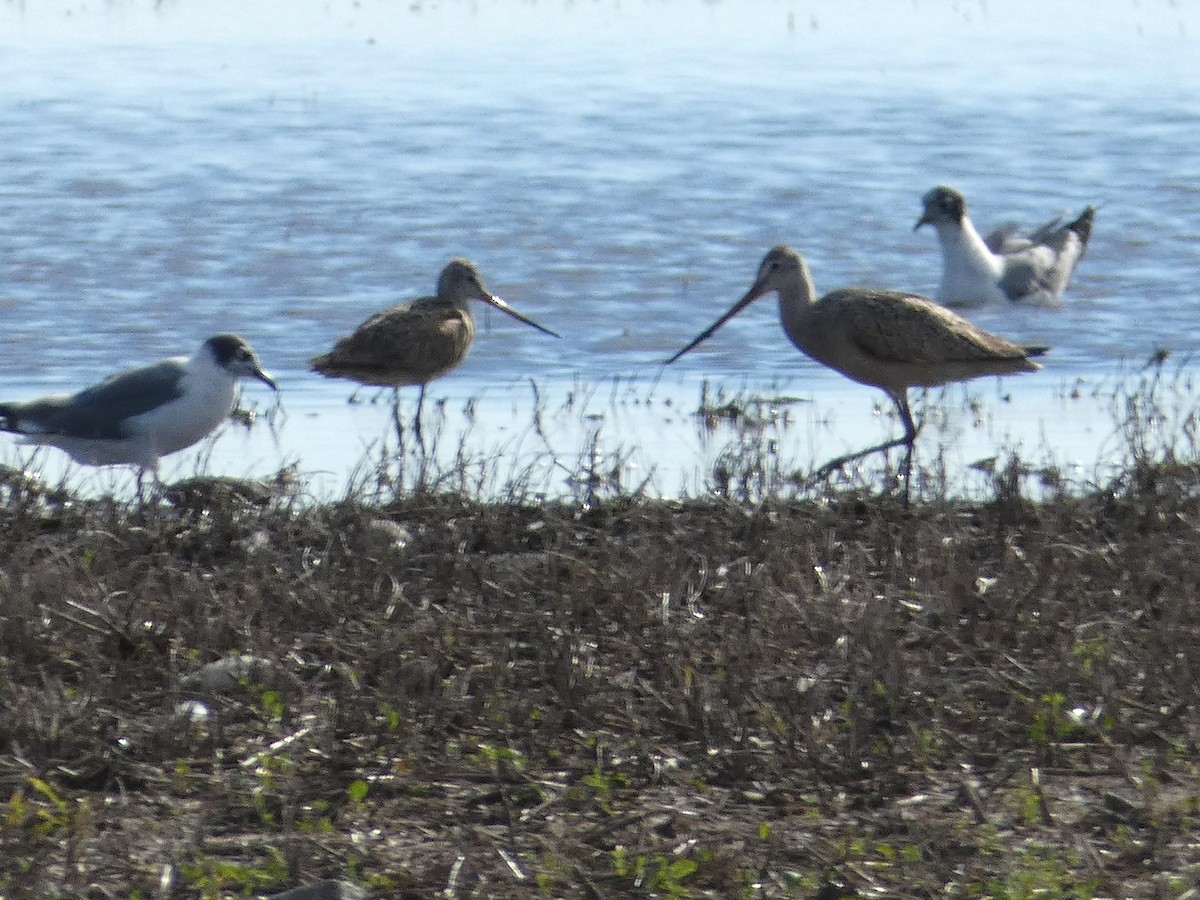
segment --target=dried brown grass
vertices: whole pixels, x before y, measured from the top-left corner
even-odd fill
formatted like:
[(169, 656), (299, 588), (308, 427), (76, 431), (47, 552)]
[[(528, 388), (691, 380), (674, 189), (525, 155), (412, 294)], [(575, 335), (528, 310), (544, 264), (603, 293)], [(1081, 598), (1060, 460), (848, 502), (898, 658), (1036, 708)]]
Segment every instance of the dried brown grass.
[(146, 507), (39, 494), (25, 482), (5, 481), (0, 519), (0, 788), (8, 804), (0, 832), (0, 894), (13, 897), (223, 897), (266, 893), (326, 877), (352, 879), (377, 897), (670, 897), (1193, 896), (1200, 877), (1200, 606), (1196, 604), (1200, 479), (1194, 466), (1145, 456), (1143, 466), (1085, 494), (1027, 500), (1019, 461), (999, 469), (992, 495), (972, 503), (925, 499), (906, 509), (897, 497), (850, 488), (797, 499), (657, 501), (632, 498), (496, 503), (426, 489), (384, 502), (303, 503), (287, 489), (259, 498), (219, 491)]

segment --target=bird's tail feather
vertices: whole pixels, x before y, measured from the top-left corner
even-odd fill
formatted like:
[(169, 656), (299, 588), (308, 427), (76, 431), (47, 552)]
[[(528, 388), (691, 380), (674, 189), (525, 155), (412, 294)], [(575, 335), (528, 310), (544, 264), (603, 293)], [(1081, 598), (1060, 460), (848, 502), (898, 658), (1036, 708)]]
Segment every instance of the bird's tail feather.
[(18, 431), (18, 420), (17, 405), (12, 403), (0, 403), (0, 430), (7, 431)]
[(1090, 238), (1093, 226), (1095, 213), (1095, 207), (1089, 205), (1085, 208), (1077, 219), (1068, 224), (1067, 228), (1078, 235), (1082, 243), (1086, 246)]

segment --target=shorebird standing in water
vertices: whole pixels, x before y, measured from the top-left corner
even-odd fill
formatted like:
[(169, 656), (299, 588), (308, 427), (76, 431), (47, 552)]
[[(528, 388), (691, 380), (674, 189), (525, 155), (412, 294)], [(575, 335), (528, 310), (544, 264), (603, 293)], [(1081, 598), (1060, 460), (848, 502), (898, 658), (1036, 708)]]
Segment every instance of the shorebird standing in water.
[(525, 324), (553, 337), (560, 336), (519, 313), (503, 300), (486, 289), (475, 266), (465, 259), (454, 259), (443, 269), (438, 278), (436, 295), (392, 306), (370, 317), (351, 333), (338, 341), (330, 352), (310, 360), (311, 369), (328, 377), (346, 378), (364, 385), (394, 388), (393, 412), (398, 440), (403, 435), (399, 413), (399, 387), (418, 384), (420, 389), (414, 426), (418, 443), (422, 445), (421, 416), (427, 384), (458, 366), (470, 350), (477, 330), (468, 304), (471, 299), (483, 301)]
[(1061, 217), (1054, 219), (1027, 236), (1020, 235), (1014, 226), (997, 228), (985, 237), (980, 236), (968, 215), (965, 197), (953, 188), (938, 185), (923, 196), (923, 212), (913, 230), (928, 224), (936, 228), (943, 259), (943, 271), (936, 298), (939, 302), (955, 305), (976, 305), (996, 302), (1013, 301), (1052, 305), (1058, 302), (1087, 246), (1093, 226), (1095, 208), (1088, 205), (1075, 220), (1064, 224)]
[(866, 288), (838, 289), (817, 300), (809, 269), (800, 254), (789, 246), (779, 245), (768, 251), (748, 292), (718, 320), (667, 361), (671, 364), (712, 335), (718, 328), (760, 296), (776, 291), (783, 329), (792, 343), (807, 356), (859, 383), (880, 388), (892, 399), (905, 429), (904, 436), (828, 462), (816, 474), (826, 474), (868, 454), (903, 445), (907, 447), (904, 467), (906, 490), (917, 429), (907, 400), (909, 387), (930, 387), (986, 376), (1036, 371), (1041, 366), (1030, 358), (1044, 354), (1048, 348), (1018, 345), (982, 330), (955, 313), (921, 296)]
[(56, 395), (25, 402), (0, 402), (0, 430), (17, 433), (22, 443), (50, 445), (63, 450), (77, 462), (95, 466), (127, 464), (139, 467), (138, 482), (139, 497), (144, 470), (152, 470), (157, 481), (158, 458), (190, 447), (211, 433), (232, 413), (236, 398), (236, 383), (239, 378), (255, 378), (277, 391), (276, 384), (264, 370), (251, 346), (239, 336), (224, 334), (206, 339), (191, 358), (177, 357), (118, 373), (73, 395)]

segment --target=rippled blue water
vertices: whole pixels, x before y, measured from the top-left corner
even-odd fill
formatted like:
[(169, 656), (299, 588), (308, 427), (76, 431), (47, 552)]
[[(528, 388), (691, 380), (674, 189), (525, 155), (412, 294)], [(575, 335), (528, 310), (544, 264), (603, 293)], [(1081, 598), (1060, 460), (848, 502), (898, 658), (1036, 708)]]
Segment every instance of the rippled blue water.
[[(710, 4), (685, 0), (545, 8), (505, 3), (405, 7), (336, 2), (312, 9), (181, 0), (151, 10), (132, 5), (0, 7), (0, 386), (12, 398), (77, 387), (122, 366), (188, 350), (210, 333), (235, 330), (249, 338), (283, 385), (291, 427), (278, 445), (254, 450), (266, 466), (286, 458), (336, 470), (325, 435), (385, 420), (381, 410), (338, 410), (350, 386), (306, 375), (304, 361), (381, 306), (431, 290), (438, 270), (454, 254), (475, 259), (495, 291), (565, 337), (555, 342), (495, 315), (485, 315), (472, 357), (431, 392), (460, 401), (494, 385), (505, 397), (531, 377), (551, 397), (617, 376), (661, 377), (656, 391), (694, 405), (697, 382), (786, 381), (791, 394), (853, 398), (868, 417), (879, 398), (802, 359), (781, 334), (772, 302), (765, 299), (664, 375), (658, 365), (743, 293), (769, 245), (786, 240), (807, 255), (820, 291), (855, 283), (932, 292), (939, 266), (933, 233), (912, 231), (922, 192), (939, 182), (962, 188), (981, 227), (1011, 219), (1034, 223), (1092, 202), (1100, 207), (1093, 242), (1061, 309), (992, 308), (969, 313), (987, 328), (1054, 347), (1045, 372), (1002, 385), (1019, 406), (1028, 383), (1040, 378), (1033, 415), (1055, 420), (1051, 386), (1104, 378), (1164, 347), (1186, 357), (1200, 348), (1195, 281), (1200, 269), (1199, 14), (1164, 3), (1082, 5), (1069, 2), (947, 5), (946, 9), (871, 0), (858, 4)], [(694, 435), (694, 424), (646, 417), (620, 430), (624, 445), (674, 446), (673, 429)]]

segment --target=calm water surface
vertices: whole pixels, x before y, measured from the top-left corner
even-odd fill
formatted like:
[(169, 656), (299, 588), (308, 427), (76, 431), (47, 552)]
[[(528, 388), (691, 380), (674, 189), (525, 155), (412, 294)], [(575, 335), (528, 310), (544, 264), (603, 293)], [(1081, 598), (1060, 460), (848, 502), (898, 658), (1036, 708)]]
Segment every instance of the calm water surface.
[[(803, 399), (778, 437), (799, 462), (813, 462), (896, 431), (878, 392), (854, 386), (800, 356), (781, 335), (773, 302), (765, 299), (673, 368), (659, 365), (745, 291), (766, 248), (785, 240), (807, 255), (820, 291), (853, 284), (932, 292), (940, 270), (933, 232), (913, 232), (921, 194), (937, 182), (962, 188), (981, 227), (1012, 219), (1033, 224), (1092, 202), (1100, 207), (1093, 241), (1061, 309), (993, 308), (969, 311), (978, 323), (1017, 339), (1054, 345), (1044, 373), (947, 391), (948, 407), (981, 406), (944, 426), (955, 458), (965, 464), (1006, 444), (1090, 469), (1113, 446), (1107, 404), (1068, 399), (1078, 384), (1107, 386), (1162, 347), (1186, 368), (1200, 346), (1199, 13), (1167, 3), (1094, 3), (1085, 22), (1069, 1), (1000, 4), (627, 2), (553, 6), (506, 3), (255, 5), (178, 0), (151, 11), (131, 4), (0, 6), (0, 390), (14, 399), (81, 386), (118, 368), (190, 350), (207, 334), (234, 330), (250, 339), (285, 391), (279, 429), (225, 434), (212, 449), (211, 469), (236, 474), (271, 471), (290, 461), (336, 485), (388, 431), (385, 407), (345, 404), (352, 386), (307, 375), (304, 362), (378, 308), (431, 290), (439, 268), (455, 254), (475, 259), (495, 291), (565, 337), (556, 342), (497, 315), (480, 315), (480, 335), (467, 363), (435, 386), (450, 431), (517, 470), (539, 454), (571, 462), (589, 447), (654, 478), (658, 492), (696, 489), (732, 437), (703, 433), (693, 416), (704, 379), (716, 390), (782, 393)], [(542, 436), (529, 425), (538, 403), (547, 414)], [(0, 460), (23, 459), (0, 437)]]

